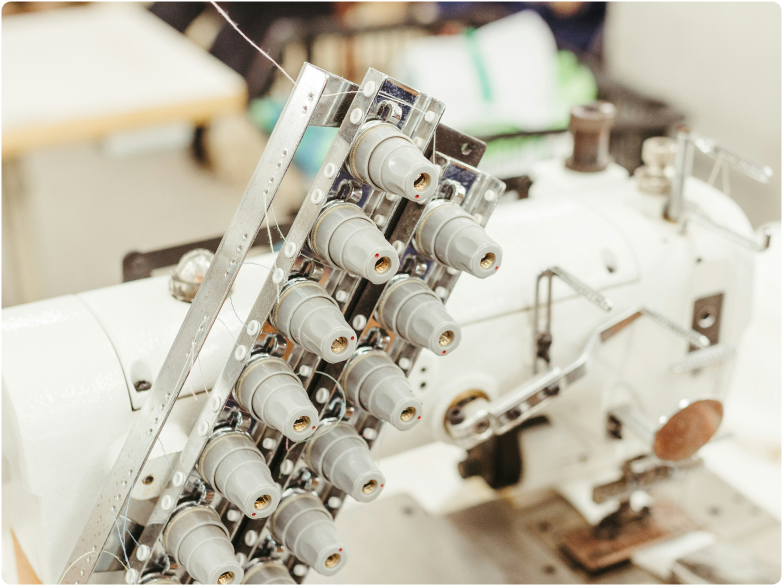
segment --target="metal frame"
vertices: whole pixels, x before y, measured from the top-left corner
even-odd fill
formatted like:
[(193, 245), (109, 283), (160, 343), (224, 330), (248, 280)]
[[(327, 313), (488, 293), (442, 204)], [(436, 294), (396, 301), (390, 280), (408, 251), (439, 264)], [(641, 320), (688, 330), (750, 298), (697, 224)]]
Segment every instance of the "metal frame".
[[(78, 583), (93, 577), (97, 561), (115, 531), (123, 534), (117, 520), (130, 509), (130, 493), (174, 404), (272, 202), (276, 190), (308, 125), (339, 126), (339, 131), (274, 263), (227, 361), (178, 458), (171, 457), (172, 470), (146, 522), (135, 548), (124, 543), (130, 567), (124, 581), (137, 582), (147, 570), (185, 577), (163, 548), (159, 538), (173, 512), (190, 502), (208, 503), (217, 509), (232, 538), (236, 552), (250, 560), (257, 557), (281, 557), (267, 529), (268, 520), (237, 519), (229, 502), (206, 486), (193, 469), (215, 427), (232, 427), (250, 433), (284, 490), (313, 490), (313, 473), (306, 470), (301, 455), (304, 444), (283, 444), (281, 434), (246, 416), (229, 395), (249, 360), (263, 351), (286, 356), (290, 365), (299, 372), (313, 401), (327, 379), (317, 373), (322, 370), (338, 379), (345, 364), (327, 365), (270, 330), (268, 317), (288, 277), (319, 279), (331, 294), (345, 292), (338, 300), (349, 323), (358, 324), (361, 345), (383, 348), (407, 371), (420, 350), (380, 329), (372, 316), (383, 289), (322, 263), (307, 247), (307, 238), (324, 204), (337, 198), (356, 197), (356, 201), (398, 248), (408, 272), (421, 278), (445, 300), (460, 274), (419, 256), (410, 244), (424, 206), (363, 186), (344, 171), (344, 163), (360, 128), (368, 119), (382, 117), (383, 104), (392, 100), (397, 118), (389, 120), (443, 168), (442, 180), (461, 181), (465, 197), (460, 203), (483, 226), (503, 193), (503, 183), (473, 168), (486, 148), (482, 142), (439, 125), (444, 104), (370, 69), (360, 87), (305, 63), (240, 204), (171, 349), (74, 550), (61, 582)], [(371, 443), (383, 423), (355, 406), (343, 405), (342, 413)], [(330, 398), (324, 404), (321, 417), (329, 416), (341, 402), (335, 384), (328, 383)], [(321, 479), (319, 495), (328, 504), (339, 491)], [(114, 572), (100, 572), (100, 579), (114, 581), (123, 577)], [(289, 553), (285, 561), (290, 569), (302, 563)], [(442, 140), (451, 157), (438, 152), (438, 137)], [(343, 190), (346, 180), (357, 187)], [(172, 248), (165, 264), (173, 264)], [(340, 507), (329, 506), (334, 514)]]
[[(397, 98), (401, 113), (399, 120), (387, 120), (416, 141), (422, 150), (431, 142), (444, 108), (442, 103), (407, 87), (371, 69), (362, 84), (365, 88), (370, 81), (378, 90), (369, 102), (363, 119), (355, 127), (360, 127), (368, 115), (376, 116), (389, 95)], [(332, 296), (336, 297), (348, 323), (355, 322), (353, 312), (368, 290), (378, 296), (380, 289), (335, 267), (325, 265), (306, 245), (296, 264), (302, 271), (301, 275), (319, 281)], [(284, 489), (309, 490), (313, 474), (308, 472), (301, 457), (305, 442), (289, 446), (276, 431), (261, 427), (257, 432), (259, 448), (268, 437), (275, 441), (275, 447), (269, 450), (262, 449), (272, 468), (275, 479)], [(346, 181), (358, 184), (342, 167), (342, 161), (330, 190), (325, 193), (325, 200), (333, 201), (345, 195), (356, 203), (372, 218), (384, 217), (387, 221), (379, 223), (381, 230), (390, 229), (399, 209), (424, 207), (398, 197), (390, 198), (385, 193), (366, 185), (345, 194), (341, 187)], [(329, 417), (333, 407), (341, 402), (341, 393), (329, 378), (318, 373), (323, 372), (335, 379), (339, 378), (345, 363), (331, 365), (296, 346), (288, 357), (288, 362), (300, 375), (314, 404), (319, 405), (316, 396), (319, 389), (326, 388), (330, 397), (325, 403), (320, 417)], [(242, 519), (235, 530), (234, 546), (237, 553), (253, 559), (259, 556), (278, 555), (268, 527), (268, 520)], [(330, 485), (320, 478), (321, 499), (328, 502)], [(303, 563), (290, 554), (285, 562), (290, 568)], [(247, 542), (242, 536), (252, 531), (258, 538)], [(359, 331), (359, 346), (367, 344), (367, 340)], [(375, 426), (380, 427), (382, 422), (373, 418)], [(355, 137), (355, 132), (348, 137), (350, 143)], [(344, 296), (335, 296), (337, 291), (343, 292)], [(326, 506), (335, 514), (336, 508)]]

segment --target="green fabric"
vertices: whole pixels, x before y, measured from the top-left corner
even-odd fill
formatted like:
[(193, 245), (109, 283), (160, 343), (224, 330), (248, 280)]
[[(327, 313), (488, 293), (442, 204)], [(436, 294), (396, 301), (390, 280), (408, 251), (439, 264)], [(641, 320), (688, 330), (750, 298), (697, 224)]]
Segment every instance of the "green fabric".
[(559, 51), (557, 55), (557, 74), (558, 92), (563, 108), (563, 115), (557, 122), (553, 124), (552, 128), (566, 128), (569, 122), (571, 109), (575, 106), (592, 102), (598, 98), (598, 87), (592, 72), (587, 66), (580, 64), (576, 56), (571, 51)]
[(488, 72), (479, 46), (475, 28), (469, 27), (465, 31), (466, 44), (477, 74), (482, 95), (485, 102), (491, 103), (493, 100), (492, 88)]
[[(556, 120), (546, 129), (526, 129), (529, 130), (566, 130), (570, 119), (570, 111), (574, 106), (595, 101), (598, 95), (598, 87), (591, 70), (586, 66), (580, 63), (575, 55), (569, 51), (559, 51), (556, 56), (557, 76), (557, 94), (560, 107), (560, 113)], [(493, 157), (502, 157), (521, 153), (528, 150), (537, 148), (544, 137), (534, 136), (530, 137), (519, 137), (490, 141), (483, 159), (489, 163)], [(517, 132), (523, 130), (511, 123), (503, 127), (496, 127), (489, 130), (485, 130), (485, 134), (496, 134)]]

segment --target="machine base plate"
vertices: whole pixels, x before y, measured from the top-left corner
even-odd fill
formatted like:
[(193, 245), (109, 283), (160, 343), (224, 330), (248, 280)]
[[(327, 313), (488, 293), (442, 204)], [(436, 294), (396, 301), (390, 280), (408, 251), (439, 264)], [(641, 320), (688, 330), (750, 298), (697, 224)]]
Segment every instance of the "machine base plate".
[(565, 534), (562, 541), (562, 547), (566, 553), (592, 574), (628, 560), (639, 549), (660, 541), (676, 537), (697, 528), (696, 524), (674, 504), (666, 500), (661, 500), (652, 507), (649, 517), (625, 524), (614, 537), (598, 536), (592, 527), (584, 527)]

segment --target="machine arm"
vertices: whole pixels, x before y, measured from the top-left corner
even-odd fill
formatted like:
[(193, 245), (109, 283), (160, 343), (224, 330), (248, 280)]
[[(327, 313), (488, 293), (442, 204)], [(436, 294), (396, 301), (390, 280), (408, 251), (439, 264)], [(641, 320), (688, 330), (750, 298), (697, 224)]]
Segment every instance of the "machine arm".
[(448, 413), (446, 424), (447, 430), (454, 442), (464, 448), (471, 448), (495, 435), (503, 434), (516, 427), (539, 411), (569, 386), (585, 375), (595, 349), (641, 317), (647, 317), (700, 349), (707, 348), (710, 340), (694, 331), (680, 327), (664, 316), (645, 307), (640, 307), (628, 311), (604, 324), (594, 330), (579, 357), (565, 368), (556, 367), (541, 376), (525, 383), (493, 402), (477, 398)]

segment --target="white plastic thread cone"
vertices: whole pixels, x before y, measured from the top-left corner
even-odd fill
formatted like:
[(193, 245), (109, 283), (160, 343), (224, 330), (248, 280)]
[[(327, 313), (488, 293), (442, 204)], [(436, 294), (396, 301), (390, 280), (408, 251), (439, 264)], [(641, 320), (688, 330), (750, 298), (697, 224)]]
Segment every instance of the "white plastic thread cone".
[(388, 285), (380, 300), (378, 312), (381, 324), (412, 343), (429, 349), (437, 355), (445, 355), (457, 348), (461, 340), (461, 329), (458, 323), (449, 316), (440, 298), (420, 279), (413, 277), (406, 277)]
[(217, 512), (209, 506), (199, 505), (183, 509), (172, 518), (164, 531), (163, 540), (165, 549), (173, 556), (179, 565), (183, 566), (191, 577), (204, 584), (239, 584), (243, 578), (243, 569), (236, 561), (234, 549), (230, 540), (228, 531), (223, 525)]
[(414, 237), (415, 248), (425, 256), (447, 266), (461, 270), (479, 278), (485, 278), (496, 273), (502, 262), (502, 249), (473, 218), (458, 205), (451, 202), (438, 201), (429, 204), (423, 215)]
[(305, 454), (308, 465), (320, 475), (359, 502), (370, 502), (379, 496), (386, 482), (384, 477), (374, 460), (367, 444), (350, 424), (342, 423), (330, 424), (323, 433), (317, 432), (309, 442)]
[(280, 489), (273, 479), (270, 471), (261, 453), (247, 435), (241, 432), (232, 432), (216, 436), (206, 446), (199, 461), (199, 472), (204, 480), (226, 497), (230, 502), (242, 509), (245, 515), (251, 518), (265, 518), (273, 513), (280, 499)]
[(405, 374), (391, 359), (385, 352), (374, 350), (362, 353), (351, 359), (343, 374), (344, 388), (349, 398), (371, 414), (390, 423), (399, 430), (404, 431), (410, 429), (420, 422), (423, 411), (422, 402), (415, 397)]
[(317, 497), (310, 493), (294, 494), (283, 500), (271, 520), (271, 531), (275, 540), (281, 543), (318, 573), (327, 576), (337, 573), (346, 563), (348, 556), (347, 548), (341, 540), (331, 516)]
[(261, 422), (281, 432), (291, 440), (297, 442), (304, 440), (314, 433), (318, 420), (318, 413), (306, 393), (301, 382), (286, 361), (276, 357), (266, 356), (249, 364), (243, 372), (236, 386), (235, 396), (240, 405)]
[(380, 231), (358, 206), (348, 203), (341, 203), (328, 207), (321, 215), (316, 223), (310, 238), (314, 251), (329, 262), (355, 275), (365, 278), (375, 284), (385, 283), (395, 275), (399, 267), (399, 260), (397, 252), (385, 239)]
[(424, 203), (432, 197), (437, 189), (441, 168), (426, 159), (412, 141), (395, 127), (386, 123), (370, 123), (364, 132), (360, 134), (349, 156), (350, 168), (353, 175), (363, 181), (380, 189), (406, 198), (419, 203)]
[(329, 363), (337, 363), (347, 360), (353, 353), (356, 347), (356, 333), (346, 322), (335, 300), (331, 298), (322, 286), (312, 281), (302, 280), (289, 285), (283, 292), (270, 317), (273, 324), (278, 331), (309, 351), (318, 355)]

